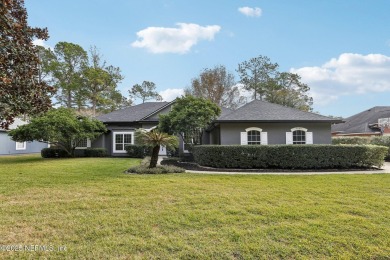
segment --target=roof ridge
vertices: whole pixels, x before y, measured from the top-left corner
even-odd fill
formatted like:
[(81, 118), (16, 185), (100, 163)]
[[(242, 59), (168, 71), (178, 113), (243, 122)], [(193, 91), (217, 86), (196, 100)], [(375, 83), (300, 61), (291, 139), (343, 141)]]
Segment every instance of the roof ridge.
[[(141, 121), (153, 115), (154, 114), (155, 114), (167, 107), (171, 104), (175, 102), (177, 100), (172, 100), (174, 101), (168, 102), (164, 101), (160, 103), (166, 102), (166, 104), (154, 111), (140, 119), (137, 121)], [(157, 103), (156, 101), (155, 103)]]

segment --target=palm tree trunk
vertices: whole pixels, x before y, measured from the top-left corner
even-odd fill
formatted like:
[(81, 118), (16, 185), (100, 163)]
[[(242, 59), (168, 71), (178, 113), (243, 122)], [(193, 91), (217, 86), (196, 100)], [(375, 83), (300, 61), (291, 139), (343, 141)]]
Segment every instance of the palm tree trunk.
[(155, 168), (157, 166), (158, 156), (160, 148), (160, 146), (158, 145), (154, 147), (153, 147), (151, 159), (150, 163), (149, 168)]

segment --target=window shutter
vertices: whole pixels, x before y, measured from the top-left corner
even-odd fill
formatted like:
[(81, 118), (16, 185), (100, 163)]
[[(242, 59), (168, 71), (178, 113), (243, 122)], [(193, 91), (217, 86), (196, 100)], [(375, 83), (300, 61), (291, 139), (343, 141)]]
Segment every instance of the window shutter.
[(306, 132), (306, 144), (313, 144), (313, 132)]
[(241, 132), (241, 145), (247, 145), (247, 132)]
[(293, 144), (293, 137), (292, 132), (286, 132), (286, 144)]
[(90, 148), (91, 146), (91, 141), (88, 137), (87, 139), (87, 148)]
[(267, 132), (261, 132), (261, 144), (263, 145), (267, 145), (268, 143), (268, 137)]

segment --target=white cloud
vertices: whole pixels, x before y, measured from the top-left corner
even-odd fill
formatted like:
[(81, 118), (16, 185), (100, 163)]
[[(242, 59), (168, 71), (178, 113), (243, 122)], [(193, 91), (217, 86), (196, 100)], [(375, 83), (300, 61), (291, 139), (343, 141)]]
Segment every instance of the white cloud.
[(153, 27), (149, 27), (138, 32), (137, 33), (138, 40), (130, 44), (134, 47), (141, 48), (145, 48), (153, 53), (178, 53), (183, 54), (189, 52), (192, 46), (196, 45), (201, 40), (213, 40), (216, 33), (220, 31), (221, 27), (217, 25), (201, 26), (197, 24), (185, 23), (177, 23), (178, 28)]
[(246, 16), (253, 17), (258, 17), (262, 15), (262, 10), (258, 7), (253, 8), (249, 7), (241, 7), (237, 9), (239, 10), (238, 11)]
[(328, 104), (335, 100), (340, 96), (358, 95), (373, 92), (380, 93), (390, 91), (390, 56), (386, 56), (381, 54), (370, 54), (366, 55), (349, 53), (343, 53), (337, 58), (333, 58), (321, 66), (297, 68), (299, 69), (292, 68), (291, 72), (299, 74), (302, 78), (302, 81), (310, 86), (311, 91), (315, 104), (322, 105)]
[(52, 46), (47, 45), (45, 40), (40, 39), (36, 39), (32, 41), (33, 45), (37, 46), (41, 46), (47, 49), (55, 50), (51, 47)]
[(175, 89), (169, 88), (167, 89), (159, 92), (159, 93), (162, 97), (163, 101), (167, 101), (168, 102), (172, 101), (176, 98), (181, 96), (184, 95), (184, 89)]

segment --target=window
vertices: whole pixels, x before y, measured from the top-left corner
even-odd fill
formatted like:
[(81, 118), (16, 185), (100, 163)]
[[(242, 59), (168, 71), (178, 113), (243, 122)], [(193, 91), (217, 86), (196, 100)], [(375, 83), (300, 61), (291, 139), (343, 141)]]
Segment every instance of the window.
[(16, 150), (26, 150), (26, 142), (16, 142)]
[(86, 138), (82, 138), (84, 139), (80, 139), (76, 141), (76, 145), (77, 145), (76, 149), (84, 149), (90, 147), (91, 147), (91, 143), (90, 139)]
[(267, 132), (262, 131), (262, 129), (260, 128), (255, 127), (251, 127), (244, 130), (247, 132), (241, 132), (241, 145), (267, 145), (268, 143), (268, 137)]
[(132, 132), (114, 132), (113, 135), (113, 152), (125, 153), (126, 152), (125, 147), (128, 145), (134, 144), (134, 133)]
[(256, 130), (252, 130), (247, 132), (247, 144), (250, 145), (260, 145), (261, 143), (261, 132)]
[(296, 130), (292, 132), (293, 138), (293, 144), (306, 144), (306, 132), (302, 130)]
[(313, 133), (308, 131), (308, 129), (300, 127), (296, 127), (291, 129), (291, 132), (286, 132), (286, 144), (313, 144)]

